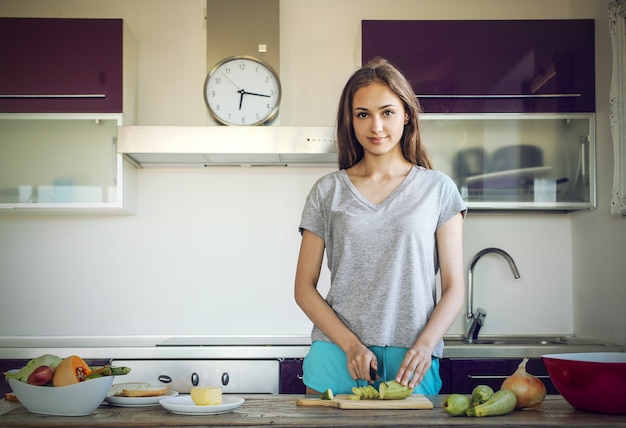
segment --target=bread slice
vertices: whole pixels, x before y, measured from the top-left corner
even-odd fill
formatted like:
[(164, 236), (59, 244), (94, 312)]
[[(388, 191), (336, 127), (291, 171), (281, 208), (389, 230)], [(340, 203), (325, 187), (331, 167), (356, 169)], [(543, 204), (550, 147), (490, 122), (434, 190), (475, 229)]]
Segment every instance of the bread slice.
[(168, 387), (154, 386), (149, 385), (147, 386), (140, 386), (128, 389), (123, 389), (121, 395), (128, 397), (151, 397), (165, 395), (168, 391)]
[(6, 401), (19, 402), (19, 401), (16, 396), (13, 392), (7, 392), (4, 397)]
[(123, 396), (123, 389), (136, 389), (146, 387), (151, 387), (150, 383), (142, 382), (126, 382), (124, 383), (113, 384), (108, 394), (106, 395), (113, 396)]

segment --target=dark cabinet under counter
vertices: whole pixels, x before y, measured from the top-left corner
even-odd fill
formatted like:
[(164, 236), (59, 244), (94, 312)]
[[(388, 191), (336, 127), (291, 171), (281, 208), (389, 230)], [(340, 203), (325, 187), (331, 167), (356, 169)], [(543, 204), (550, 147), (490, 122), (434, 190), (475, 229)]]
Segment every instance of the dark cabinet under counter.
[[(499, 390), (504, 380), (515, 372), (522, 359), (518, 358), (445, 358), (440, 361), (440, 373), (443, 385), (440, 394), (456, 393), (463, 394), (471, 394), (474, 388), (479, 385), (488, 385), (495, 391)], [(541, 380), (545, 385), (547, 394), (559, 394), (549, 376), (541, 358), (530, 358), (526, 367), (527, 372)]]
[(279, 391), (280, 394), (304, 394), (306, 391), (306, 387), (303, 382), (303, 359), (288, 358), (280, 360), (279, 374), (280, 372)]
[[(595, 111), (595, 72), (594, 19), (565, 19), (558, 20), (362, 20), (362, 59), (364, 63), (376, 56), (384, 57), (399, 67), (410, 80), (425, 113), (582, 113)], [(403, 43), (390, 43), (391, 39)]]

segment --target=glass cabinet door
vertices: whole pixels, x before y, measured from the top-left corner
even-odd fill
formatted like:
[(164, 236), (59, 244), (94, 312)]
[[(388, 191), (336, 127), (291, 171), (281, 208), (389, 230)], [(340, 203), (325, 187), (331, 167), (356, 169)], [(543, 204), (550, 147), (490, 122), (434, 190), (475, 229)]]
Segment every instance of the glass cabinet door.
[(434, 168), (444, 172), (453, 178), (470, 209), (479, 210), (523, 210), (570, 211), (595, 208), (595, 116), (591, 114), (522, 114), (518, 115), (494, 114), (490, 115), (454, 114), (422, 114), (422, 136), (434, 163)]
[(121, 123), (121, 115), (8, 115), (0, 115), (0, 208), (95, 208), (122, 207), (123, 161), (116, 149), (117, 128)]

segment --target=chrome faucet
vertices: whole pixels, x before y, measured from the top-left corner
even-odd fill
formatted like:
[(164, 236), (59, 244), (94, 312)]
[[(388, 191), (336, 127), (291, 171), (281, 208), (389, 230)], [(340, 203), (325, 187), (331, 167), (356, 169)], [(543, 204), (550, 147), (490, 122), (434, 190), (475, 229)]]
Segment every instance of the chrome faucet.
[(468, 299), (466, 316), (468, 325), (464, 340), (467, 342), (473, 342), (477, 340), (480, 329), (484, 325), (487, 312), (482, 308), (477, 308), (475, 313), (473, 307), (473, 271), (476, 264), (481, 257), (486, 254), (491, 253), (499, 254), (506, 259), (516, 279), (521, 278), (517, 267), (511, 256), (506, 252), (498, 248), (486, 248), (477, 253), (472, 260), (470, 266), (468, 276)]

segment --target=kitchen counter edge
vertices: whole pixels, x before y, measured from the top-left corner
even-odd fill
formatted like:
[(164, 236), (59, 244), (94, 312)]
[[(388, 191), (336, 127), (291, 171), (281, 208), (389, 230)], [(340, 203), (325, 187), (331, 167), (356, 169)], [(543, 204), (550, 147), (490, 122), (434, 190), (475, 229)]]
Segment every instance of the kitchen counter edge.
[[(163, 346), (164, 343), (172, 343), (171, 337), (153, 336), (97, 337), (91, 336), (85, 337), (75, 336), (72, 337), (0, 337), (0, 359), (31, 359), (46, 353), (50, 353), (61, 356), (75, 354), (84, 358), (113, 359), (199, 359), (207, 358), (216, 359), (259, 359), (304, 358), (308, 352), (309, 346), (308, 336), (268, 337), (267, 344), (262, 344), (264, 339), (261, 335), (238, 343), (229, 336), (222, 345), (218, 337), (205, 340), (204, 345), (190, 345), (194, 340), (184, 338), (178, 341), (174, 341), (175, 345)], [(514, 358), (521, 357), (538, 358), (545, 354), (591, 352), (619, 352), (623, 350), (621, 346), (578, 338), (570, 343), (541, 345), (515, 344), (502, 345), (496, 344), (475, 344), (454, 340), (448, 341), (445, 339), (444, 358)]]
[(346, 410), (324, 407), (296, 406), (295, 399), (307, 397), (302, 395), (242, 394), (246, 401), (242, 406), (226, 414), (202, 416), (177, 415), (157, 406), (127, 408), (102, 405), (91, 416), (77, 417), (48, 416), (33, 414), (20, 406), (0, 400), (0, 408), (9, 405), (0, 415), (0, 426), (60, 426), (73, 427), (132, 426), (156, 426), (167, 427), (190, 426), (212, 426), (231, 427), (235, 426), (310, 427), (336, 426), (353, 427), (375, 426), (406, 427), (425, 426), (452, 427), (465, 426), (556, 427), (560, 426), (579, 427), (626, 427), (626, 415), (608, 415), (579, 411), (573, 408), (561, 396), (551, 396), (546, 399), (541, 409), (516, 411), (506, 415), (480, 418), (452, 417), (443, 410), (444, 395), (428, 396), (434, 404), (434, 409), (410, 410), (387, 409), (367, 410)]

